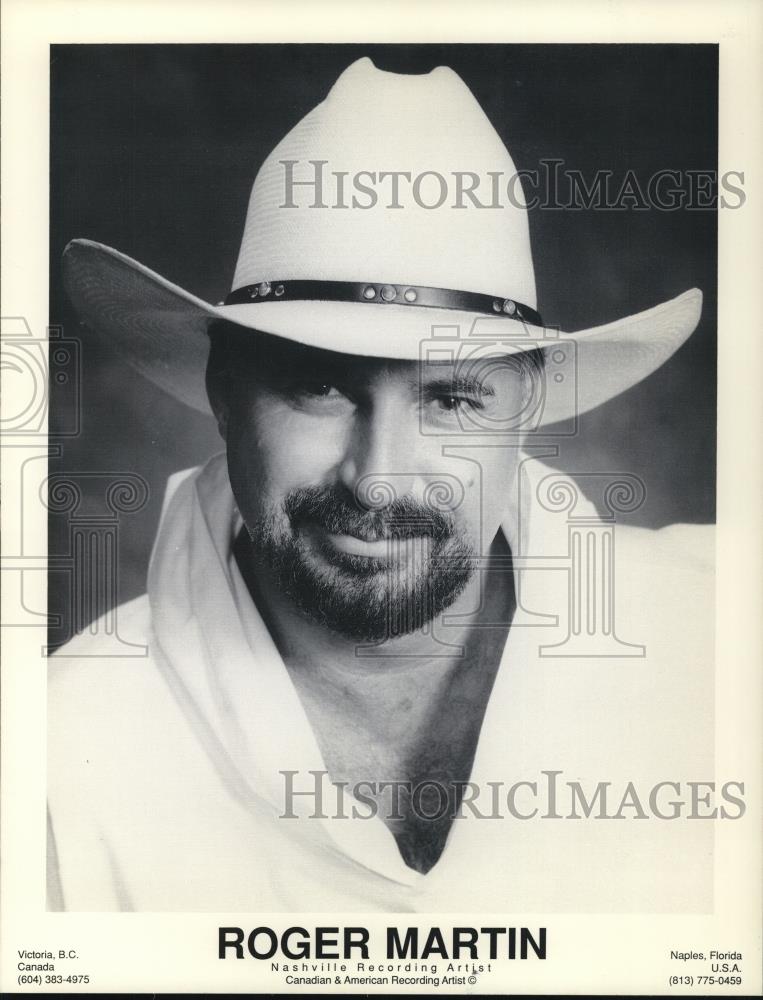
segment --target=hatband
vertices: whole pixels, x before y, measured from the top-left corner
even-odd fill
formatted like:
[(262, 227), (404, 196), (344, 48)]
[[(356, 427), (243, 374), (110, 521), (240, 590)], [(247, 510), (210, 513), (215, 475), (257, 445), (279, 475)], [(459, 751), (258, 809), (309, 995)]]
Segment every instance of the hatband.
[(428, 308), (449, 309), (504, 317), (543, 327), (541, 315), (530, 307), (513, 299), (466, 291), (426, 286), (368, 282), (357, 282), (299, 279), (280, 281), (263, 281), (246, 285), (232, 291), (224, 301), (224, 305), (235, 305), (268, 299), (274, 301), (317, 300), (342, 302), (383, 303)]

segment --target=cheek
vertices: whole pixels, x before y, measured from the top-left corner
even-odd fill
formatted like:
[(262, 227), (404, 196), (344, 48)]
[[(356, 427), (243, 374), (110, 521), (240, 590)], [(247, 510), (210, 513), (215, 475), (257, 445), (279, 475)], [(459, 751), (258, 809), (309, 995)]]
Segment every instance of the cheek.
[(460, 468), (452, 470), (463, 487), (464, 495), (457, 515), (465, 531), (475, 539), (480, 538), (483, 547), (488, 547), (515, 501), (517, 460), (515, 449), (485, 448), (468, 452), (471, 460), (460, 463)]
[(336, 465), (341, 446), (336, 434), (327, 429), (321, 434), (315, 433), (315, 421), (295, 412), (285, 404), (271, 401), (254, 401), (233, 413), (228, 428), (227, 441), (228, 461), (231, 481), (241, 513), (246, 517), (246, 509), (272, 505), (292, 489), (323, 482), (331, 469)]

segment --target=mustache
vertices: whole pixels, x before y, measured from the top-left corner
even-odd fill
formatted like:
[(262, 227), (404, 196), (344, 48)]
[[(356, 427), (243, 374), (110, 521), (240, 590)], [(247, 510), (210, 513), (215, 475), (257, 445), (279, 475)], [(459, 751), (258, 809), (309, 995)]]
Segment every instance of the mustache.
[(365, 541), (377, 541), (385, 539), (401, 539), (424, 536), (439, 541), (449, 538), (455, 531), (455, 520), (448, 513), (431, 507), (407, 496), (396, 498), (382, 508), (370, 510), (362, 508), (345, 492), (335, 488), (309, 487), (294, 490), (285, 497), (284, 510), (293, 525), (314, 524), (333, 534), (351, 534)]

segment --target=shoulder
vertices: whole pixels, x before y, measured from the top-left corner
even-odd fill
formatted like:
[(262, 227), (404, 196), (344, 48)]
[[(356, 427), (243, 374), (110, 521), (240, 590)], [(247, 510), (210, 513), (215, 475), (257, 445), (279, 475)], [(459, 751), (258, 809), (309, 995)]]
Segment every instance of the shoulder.
[(130, 643), (145, 635), (150, 627), (150, 607), (147, 593), (116, 607), (97, 619), (54, 652), (49, 659), (56, 663), (80, 657), (96, 657), (100, 655), (107, 655), (114, 645), (114, 633), (118, 622), (119, 635), (124, 637), (125, 643)]
[(627, 562), (638, 563), (656, 568), (670, 569), (674, 572), (698, 575), (712, 575), (715, 559), (715, 525), (678, 523), (655, 529), (617, 525), (615, 531), (615, 542), (618, 554)]
[(697, 664), (700, 659), (711, 659), (715, 601), (715, 529), (713, 525), (675, 524), (655, 530), (617, 526), (614, 535), (614, 597), (619, 622), (632, 628), (634, 634), (650, 638), (653, 650), (669, 649), (673, 665), (682, 662)]
[(148, 600), (143, 597), (115, 609), (118, 640), (112, 626), (110, 637), (105, 628), (110, 622), (99, 619), (88, 629), (56, 652), (48, 661), (48, 792), (51, 811), (60, 827), (62, 819), (78, 809), (87, 817), (104, 808), (119, 810), (114, 797), (139, 789), (163, 768), (174, 766), (187, 744), (187, 721), (167, 677), (164, 662), (153, 631)]
[(143, 595), (110, 611), (53, 653), (48, 660), (48, 685), (49, 731), (52, 737), (67, 730), (70, 723), (76, 722), (79, 730), (85, 724), (103, 726), (105, 734), (114, 717), (124, 714), (129, 705), (143, 704), (154, 698), (165, 685), (156, 668), (155, 655), (156, 647), (151, 624), (151, 613), (147, 595)]

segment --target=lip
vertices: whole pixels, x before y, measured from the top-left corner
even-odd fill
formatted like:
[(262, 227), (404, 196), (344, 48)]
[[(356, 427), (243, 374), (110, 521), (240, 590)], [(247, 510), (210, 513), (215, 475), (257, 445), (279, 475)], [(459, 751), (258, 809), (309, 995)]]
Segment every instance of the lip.
[(409, 548), (413, 539), (391, 538), (385, 538), (374, 540), (366, 540), (350, 534), (337, 534), (325, 532), (324, 537), (333, 548), (345, 554), (376, 559), (391, 559)]

